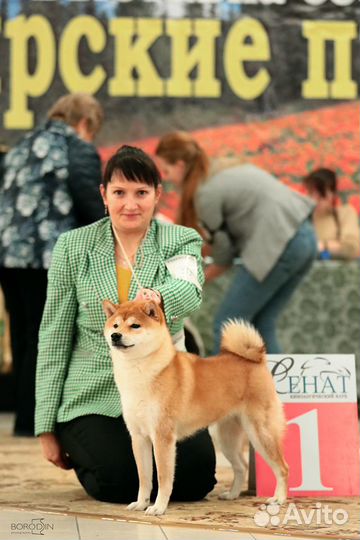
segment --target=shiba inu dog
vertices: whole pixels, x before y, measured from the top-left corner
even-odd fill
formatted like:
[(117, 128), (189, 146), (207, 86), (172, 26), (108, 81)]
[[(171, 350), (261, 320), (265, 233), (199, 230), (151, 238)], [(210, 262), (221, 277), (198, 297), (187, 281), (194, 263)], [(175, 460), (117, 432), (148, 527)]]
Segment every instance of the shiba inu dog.
[[(241, 450), (246, 433), (254, 447), (273, 469), (277, 483), (275, 493), (271, 500), (283, 503), (287, 495), (288, 466), (284, 459), (282, 445), (285, 423), (282, 407), (266, 364), (266, 355), (263, 340), (254, 328), (245, 322), (231, 321), (224, 325), (222, 337), (222, 352), (218, 355), (204, 359), (192, 354), (176, 351), (167, 327), (162, 309), (154, 302), (127, 302), (118, 306), (105, 299), (103, 307), (107, 317), (104, 333), (111, 351), (115, 381), (120, 392), (124, 418), (130, 434), (139, 477), (138, 499), (127, 507), (134, 510), (146, 510), (146, 514), (159, 515), (166, 511), (173, 486), (176, 442), (212, 424), (216, 424), (217, 435), (223, 452), (232, 465), (234, 477), (231, 489), (219, 496), (224, 499), (234, 499), (239, 496), (242, 485), (245, 466)], [(152, 488), (152, 447), (154, 452), (159, 488), (155, 503), (150, 507), (150, 496)]]

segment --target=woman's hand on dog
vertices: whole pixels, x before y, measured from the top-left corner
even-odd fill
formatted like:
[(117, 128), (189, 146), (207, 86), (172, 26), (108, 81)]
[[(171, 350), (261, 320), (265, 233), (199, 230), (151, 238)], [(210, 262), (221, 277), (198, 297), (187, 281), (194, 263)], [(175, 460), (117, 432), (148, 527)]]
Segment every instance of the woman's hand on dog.
[(153, 301), (158, 304), (160, 305), (162, 301), (162, 300), (161, 296), (159, 292), (155, 290), (146, 288), (141, 288), (138, 292), (135, 298), (135, 300), (148, 301)]
[(39, 436), (40, 440), (44, 457), (49, 461), (55, 465), (63, 469), (71, 469), (72, 467), (67, 457), (64, 453), (58, 440), (54, 433), (44, 433)]

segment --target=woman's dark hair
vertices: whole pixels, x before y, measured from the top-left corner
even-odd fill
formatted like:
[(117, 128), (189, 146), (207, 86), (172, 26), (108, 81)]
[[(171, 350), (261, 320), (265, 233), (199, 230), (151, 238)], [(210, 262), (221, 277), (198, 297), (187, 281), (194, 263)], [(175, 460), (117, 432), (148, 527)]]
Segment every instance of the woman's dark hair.
[(310, 192), (314, 191), (318, 193), (320, 197), (325, 198), (328, 192), (331, 192), (333, 196), (332, 209), (333, 216), (337, 227), (337, 238), (340, 238), (340, 223), (336, 205), (336, 198), (338, 193), (337, 178), (336, 174), (333, 170), (325, 168), (320, 168), (311, 172), (306, 176), (304, 178), (303, 182), (305, 186)]
[(308, 190), (318, 192), (321, 197), (324, 199), (329, 191), (335, 195), (337, 194), (337, 179), (336, 174), (333, 170), (325, 168), (320, 168), (311, 172), (304, 178), (303, 182)]
[(139, 148), (123, 144), (109, 160), (106, 165), (104, 173), (103, 184), (106, 190), (107, 185), (111, 182), (112, 176), (118, 172), (122, 174), (126, 180), (136, 182), (143, 182), (156, 189), (161, 183), (161, 178), (160, 173), (152, 159), (144, 151)]

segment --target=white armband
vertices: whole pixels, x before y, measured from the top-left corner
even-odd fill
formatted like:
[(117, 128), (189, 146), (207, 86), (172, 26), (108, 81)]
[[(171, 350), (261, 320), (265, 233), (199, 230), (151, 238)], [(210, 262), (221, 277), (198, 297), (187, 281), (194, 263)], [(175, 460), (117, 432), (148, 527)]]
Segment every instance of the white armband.
[(196, 257), (191, 255), (177, 255), (166, 261), (166, 266), (168, 270), (172, 277), (186, 281), (191, 283), (196, 286), (199, 290), (203, 290), (198, 280), (198, 265)]

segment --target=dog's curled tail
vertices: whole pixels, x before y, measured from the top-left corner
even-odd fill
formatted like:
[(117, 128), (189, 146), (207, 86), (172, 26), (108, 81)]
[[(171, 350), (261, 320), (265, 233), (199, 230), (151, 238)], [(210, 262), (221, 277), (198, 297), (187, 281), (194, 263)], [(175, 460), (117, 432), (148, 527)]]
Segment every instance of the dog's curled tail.
[(222, 331), (221, 350), (230, 352), (239, 356), (249, 361), (256, 363), (260, 363), (266, 361), (266, 349), (265, 344), (261, 336), (253, 326), (247, 322), (242, 320), (228, 320), (223, 326)]

